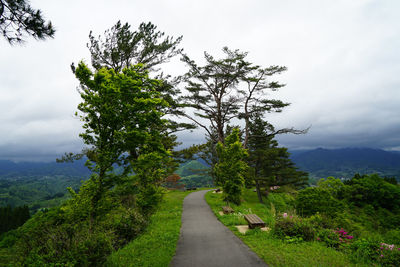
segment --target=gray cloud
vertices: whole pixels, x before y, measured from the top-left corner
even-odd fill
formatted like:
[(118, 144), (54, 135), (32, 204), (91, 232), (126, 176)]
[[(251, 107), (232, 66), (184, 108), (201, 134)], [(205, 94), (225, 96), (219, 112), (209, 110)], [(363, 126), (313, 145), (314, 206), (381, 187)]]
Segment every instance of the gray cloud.
[[(135, 29), (142, 21), (151, 21), (168, 34), (175, 36), (184, 35), (182, 46), (186, 53), (196, 60), (202, 62), (203, 50), (219, 56), (221, 48), (226, 45), (249, 52), (249, 60), (262, 66), (277, 65), (286, 65), (290, 70), (275, 78), (288, 85), (270, 96), (292, 103), (282, 114), (271, 114), (266, 117), (278, 127), (291, 127), (303, 128), (313, 125), (308, 135), (299, 136), (286, 135), (279, 137), (281, 143), (292, 148), (367, 146), (389, 149), (400, 148), (400, 118), (398, 114), (400, 75), (400, 55), (397, 51), (400, 43), (400, 19), (397, 14), (400, 4), (396, 1), (355, 0), (325, 1), (316, 0), (300, 1), (266, 1), (262, 0), (242, 1), (186, 1), (182, 0), (164, 1), (81, 1), (75, 0), (67, 1), (35, 0), (30, 3), (41, 10), (57, 27), (56, 39), (43, 42), (30, 40), (23, 46), (9, 46), (4, 40), (0, 40), (0, 158), (25, 159), (49, 159), (65, 151), (78, 151), (81, 145), (78, 135), (81, 123), (73, 117), (80, 96), (76, 93), (77, 82), (70, 71), (69, 64), (83, 59), (89, 63), (89, 54), (86, 47), (89, 31), (93, 30), (96, 35), (101, 34), (118, 20), (129, 22)], [(199, 143), (203, 139), (201, 130), (191, 133), (181, 133), (179, 139), (186, 144)], [(177, 74), (184, 72), (185, 68), (178, 60), (174, 60), (164, 68), (168, 73)]]

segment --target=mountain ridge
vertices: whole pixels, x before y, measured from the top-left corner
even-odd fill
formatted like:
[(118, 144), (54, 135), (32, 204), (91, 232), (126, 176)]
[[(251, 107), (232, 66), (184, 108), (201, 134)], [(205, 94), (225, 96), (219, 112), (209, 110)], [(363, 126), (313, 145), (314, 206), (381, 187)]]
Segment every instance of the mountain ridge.
[(291, 158), (300, 169), (309, 172), (311, 177), (320, 178), (325, 178), (329, 176), (350, 178), (356, 173), (364, 174), (377, 173), (382, 176), (391, 176), (400, 179), (400, 153), (373, 148), (357, 148), (348, 147), (346, 148), (331, 149), (321, 148), (300, 152), (292, 153)]

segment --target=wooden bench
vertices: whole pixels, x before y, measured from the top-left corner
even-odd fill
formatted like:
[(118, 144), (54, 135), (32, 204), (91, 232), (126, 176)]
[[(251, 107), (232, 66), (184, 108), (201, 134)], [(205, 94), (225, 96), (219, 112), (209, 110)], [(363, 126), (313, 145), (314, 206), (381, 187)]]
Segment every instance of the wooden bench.
[(265, 222), (264, 222), (255, 214), (247, 214), (245, 215), (244, 216), (245, 220), (247, 221), (250, 229), (254, 229), (256, 227), (265, 227)]
[(227, 206), (223, 206), (222, 209), (224, 214), (229, 214), (234, 212), (234, 211), (231, 207)]

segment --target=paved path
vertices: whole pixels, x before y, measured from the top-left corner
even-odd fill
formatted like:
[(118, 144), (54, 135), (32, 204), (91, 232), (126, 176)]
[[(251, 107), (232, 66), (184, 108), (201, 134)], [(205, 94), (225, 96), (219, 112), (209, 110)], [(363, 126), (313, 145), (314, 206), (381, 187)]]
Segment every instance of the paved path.
[(238, 238), (227, 228), (221, 223), (217, 219), (206, 202), (204, 196), (207, 191), (199, 191), (190, 194), (184, 199), (183, 208), (181, 234), (178, 242), (176, 254), (173, 259), (170, 266), (173, 267), (250, 267), (268, 266)]

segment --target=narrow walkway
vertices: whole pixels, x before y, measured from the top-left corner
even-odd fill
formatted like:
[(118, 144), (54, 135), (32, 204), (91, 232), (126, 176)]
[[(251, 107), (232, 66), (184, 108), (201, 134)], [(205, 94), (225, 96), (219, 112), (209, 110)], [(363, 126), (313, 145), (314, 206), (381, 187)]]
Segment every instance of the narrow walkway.
[(184, 199), (183, 208), (181, 234), (178, 242), (176, 254), (171, 263), (170, 267), (248, 267), (266, 267), (267, 265), (253, 252), (237, 237), (217, 219), (206, 202), (204, 196), (207, 191), (199, 191), (190, 194)]

